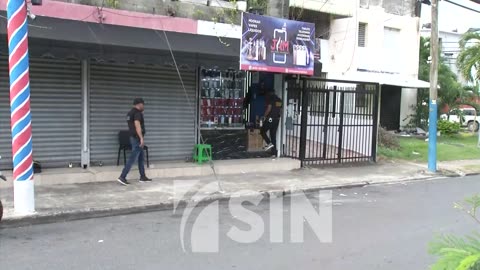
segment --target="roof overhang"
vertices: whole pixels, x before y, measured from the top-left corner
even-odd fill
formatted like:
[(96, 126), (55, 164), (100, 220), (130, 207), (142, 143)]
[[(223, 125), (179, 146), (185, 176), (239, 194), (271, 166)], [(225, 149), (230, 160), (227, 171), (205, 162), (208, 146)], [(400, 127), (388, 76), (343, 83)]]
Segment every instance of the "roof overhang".
[(358, 82), (373, 83), (377, 83), (381, 85), (389, 85), (396, 86), (404, 88), (430, 88), (430, 83), (425, 81), (397, 74), (384, 73), (368, 72), (352, 72), (350, 73), (341, 74), (337, 73), (329, 73), (327, 78), (332, 79), (350, 81)]
[[(37, 16), (34, 22), (29, 24), (29, 38), (36, 39), (48, 40), (54, 44), (57, 42), (78, 43), (95, 46), (112, 46), (137, 49), (169, 51), (170, 47), (174, 52), (189, 53), (198, 53), (210, 55), (230, 57), (234, 56), (238, 58), (239, 46), (238, 39), (226, 38), (221, 38), (210, 36), (166, 31), (104, 24), (76, 21), (71, 21), (48, 17)], [(6, 20), (0, 20), (0, 35), (6, 35), (7, 25)], [(3, 11), (0, 14), (5, 15)]]

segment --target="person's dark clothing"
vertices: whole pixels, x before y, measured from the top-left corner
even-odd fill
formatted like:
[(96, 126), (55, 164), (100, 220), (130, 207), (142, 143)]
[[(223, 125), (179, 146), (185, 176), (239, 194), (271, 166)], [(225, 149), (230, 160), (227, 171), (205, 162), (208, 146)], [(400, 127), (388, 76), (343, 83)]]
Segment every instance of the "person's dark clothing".
[(138, 160), (138, 165), (139, 171), (141, 178), (146, 177), (144, 165), (144, 150), (140, 145), (140, 141), (138, 138), (131, 136), (130, 138), (131, 148), (132, 146), (132, 151), (123, 170), (122, 171), (121, 176), (122, 178), (126, 178), (128, 173), (129, 173), (134, 163)]
[(135, 125), (135, 121), (140, 121), (142, 131), (142, 135), (145, 135), (146, 131), (145, 128), (144, 117), (142, 112), (136, 108), (132, 108), (127, 115), (127, 121), (130, 135), (130, 139), (131, 147), (132, 151), (126, 164), (121, 174), (121, 178), (125, 179), (127, 175), (130, 171), (134, 163), (138, 160), (139, 171), (141, 178), (146, 178), (145, 170), (144, 165), (144, 149), (140, 145), (140, 139), (136, 131)]
[[(272, 118), (267, 119), (266, 120), (261, 129), (261, 135), (264, 140), (267, 144), (271, 144), (270, 143), (274, 145), (274, 147), (272, 150), (273, 153), (277, 153), (276, 136), (279, 123), (279, 118), (274, 119)], [(270, 136), (270, 137), (266, 135), (268, 131)], [(270, 119), (271, 119), (271, 123), (270, 120)]]
[(142, 112), (136, 108), (132, 108), (127, 115), (127, 121), (130, 134), (130, 136), (134, 137), (138, 139), (139, 139), (136, 130), (135, 125), (135, 121), (140, 121), (140, 123), (142, 131), (142, 135), (145, 135), (146, 132), (145, 129), (144, 117)]
[[(277, 152), (276, 136), (282, 109), (283, 102), (279, 97), (274, 94), (270, 94), (272, 95), (267, 96), (266, 103), (266, 107), (271, 106), (271, 110), (269, 114), (266, 118), (264, 123), (261, 129), (261, 133), (262, 137), (267, 144), (273, 144), (272, 152), (275, 153)], [(267, 137), (267, 131), (270, 134)]]
[(274, 93), (266, 98), (266, 106), (267, 108), (270, 104), (272, 108), (270, 112), (266, 120), (268, 120), (268, 118), (279, 119), (281, 115), (281, 112), (283, 104), (282, 100), (276, 95)]

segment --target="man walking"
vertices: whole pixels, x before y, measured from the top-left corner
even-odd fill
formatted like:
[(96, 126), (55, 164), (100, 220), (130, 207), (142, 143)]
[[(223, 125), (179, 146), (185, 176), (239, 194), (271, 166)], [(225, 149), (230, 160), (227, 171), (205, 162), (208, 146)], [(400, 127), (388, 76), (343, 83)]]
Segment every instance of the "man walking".
[(148, 182), (153, 181), (147, 177), (145, 173), (144, 162), (144, 143), (145, 127), (143, 114), (144, 110), (144, 100), (141, 98), (136, 98), (133, 102), (133, 107), (127, 115), (127, 121), (130, 134), (130, 140), (132, 151), (130, 156), (120, 176), (117, 181), (123, 185), (130, 185), (126, 178), (130, 170), (134, 163), (138, 160), (140, 176), (139, 182)]
[[(261, 135), (267, 145), (264, 149), (267, 151), (272, 150), (272, 154), (277, 155), (276, 135), (280, 119), (283, 102), (272, 90), (266, 92), (266, 107), (264, 117), (264, 123), (261, 129)], [(270, 134), (267, 137), (267, 131)]]

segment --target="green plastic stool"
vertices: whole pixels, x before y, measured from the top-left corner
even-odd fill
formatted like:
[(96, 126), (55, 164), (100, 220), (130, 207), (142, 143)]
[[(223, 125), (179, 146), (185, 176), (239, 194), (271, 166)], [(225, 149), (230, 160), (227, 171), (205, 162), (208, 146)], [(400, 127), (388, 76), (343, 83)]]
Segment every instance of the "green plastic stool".
[(194, 149), (193, 160), (199, 164), (201, 164), (206, 161), (211, 161), (212, 157), (212, 146), (208, 144), (196, 144)]

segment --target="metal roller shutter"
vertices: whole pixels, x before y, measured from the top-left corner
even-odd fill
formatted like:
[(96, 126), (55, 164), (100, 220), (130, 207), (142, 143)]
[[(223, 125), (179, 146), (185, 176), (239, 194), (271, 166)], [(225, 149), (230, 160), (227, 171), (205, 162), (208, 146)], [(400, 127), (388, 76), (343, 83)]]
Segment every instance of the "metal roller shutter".
[(11, 169), (12, 167), (11, 137), (10, 116), (9, 89), (9, 73), (8, 62), (6, 58), (2, 57), (0, 60), (0, 154), (3, 158), (0, 160), (1, 168), (4, 169)]
[[(79, 61), (69, 61), (45, 59), (30, 59), (31, 101), (33, 145), (33, 153), (34, 159), (41, 162), (43, 167), (67, 167), (69, 163), (80, 164), (81, 154), (81, 66)], [(0, 155), (2, 155), (1, 168), (12, 168), (10, 120), (9, 89), (8, 66), (7, 59), (1, 58), (0, 67)]]
[(191, 106), (187, 100), (187, 96), (179, 80), (175, 69), (149, 66), (92, 63), (90, 71), (90, 139), (91, 161), (94, 166), (100, 163), (107, 164), (113, 164), (117, 161), (118, 145), (118, 131), (127, 129), (126, 115), (132, 106), (132, 102), (135, 97), (143, 97), (146, 103), (145, 122), (147, 132), (145, 142), (150, 152), (150, 161), (183, 160), (191, 155), (195, 139), (196, 76), (194, 71), (181, 71), (182, 76)]

